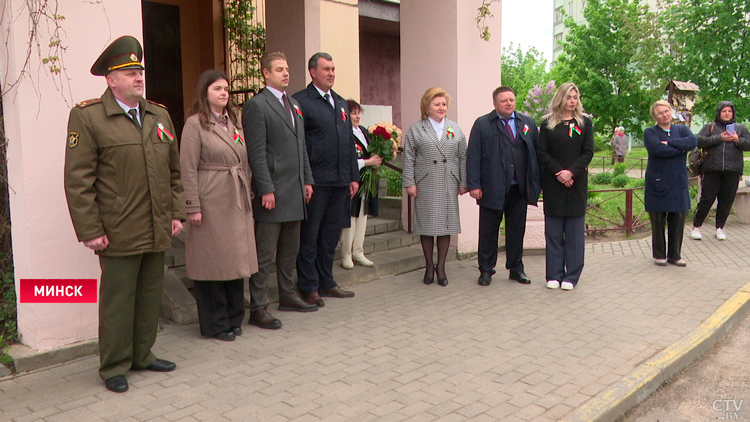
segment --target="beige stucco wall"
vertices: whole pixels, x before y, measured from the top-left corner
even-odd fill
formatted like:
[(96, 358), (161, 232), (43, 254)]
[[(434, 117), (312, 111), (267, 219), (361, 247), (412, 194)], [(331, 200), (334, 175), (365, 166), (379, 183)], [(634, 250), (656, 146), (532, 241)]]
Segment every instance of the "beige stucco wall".
[[(8, 139), (8, 164), (13, 247), (16, 283), (23, 278), (99, 278), (98, 261), (93, 253), (77, 241), (69, 216), (63, 190), (63, 171), (68, 111), (75, 102), (100, 96), (106, 88), (105, 78), (90, 76), (89, 69), (102, 50), (115, 38), (127, 34), (142, 38), (140, 0), (105, 0), (100, 4), (75, 0), (59, 0), (58, 14), (65, 16), (63, 23), (62, 44), (67, 47), (63, 57), (68, 79), (59, 87), (41, 64), (36, 50), (32, 52), (30, 65), (31, 73), (3, 96), (6, 135)], [(39, 351), (97, 336), (97, 304), (18, 304), (18, 323), (22, 342)], [(23, 65), (28, 44), (28, 18), (16, 15), (26, 10), (22, 0), (7, 0), (1, 3), (0, 42), (6, 48), (0, 49), (0, 68), (3, 90), (16, 79)], [(49, 41), (45, 26), (40, 42), (44, 54)]]
[(334, 90), (345, 98), (351, 98), (360, 101), (359, 58), (359, 20), (357, 0), (322, 0), (320, 9), (321, 15), (320, 37), (321, 43), (321, 50), (329, 53), (333, 57), (336, 68), (336, 78)]
[(333, 57), (336, 68), (336, 81), (333, 89), (346, 98), (360, 99), (359, 80), (359, 21), (357, 0), (275, 0), (266, 3), (267, 47), (269, 51), (281, 51), (286, 54), (290, 68), (290, 83), (288, 92), (294, 93), (304, 88), (311, 80), (307, 67), (308, 59), (314, 54), (321, 51), (329, 53)]
[[(492, 110), (491, 92), (500, 84), (501, 29), (500, 24), (501, 1), (493, 2), (490, 7), (495, 17), (487, 20), (493, 34), (489, 42), (481, 41), (475, 20), (477, 5), (473, 1), (461, 0), (445, 0), (440, 2), (440, 7), (435, 7), (435, 2), (430, 0), (401, 1), (401, 72), (402, 122), (405, 130), (420, 118), (419, 101), (428, 87), (440, 86), (452, 96), (448, 118), (457, 122), (468, 138), (474, 119)], [(457, 245), (459, 253), (476, 251), (478, 239), (478, 205), (467, 193), (459, 199), (462, 233), (457, 236)]]

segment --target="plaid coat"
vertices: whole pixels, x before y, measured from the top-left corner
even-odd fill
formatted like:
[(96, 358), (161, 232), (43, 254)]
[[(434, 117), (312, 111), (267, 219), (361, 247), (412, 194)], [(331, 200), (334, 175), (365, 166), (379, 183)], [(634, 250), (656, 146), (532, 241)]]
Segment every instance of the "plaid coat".
[(465, 135), (456, 123), (447, 119), (443, 132), (438, 140), (434, 129), (427, 118), (413, 124), (405, 135), (403, 145), (404, 150), (403, 161), (403, 188), (417, 185), (417, 196), (415, 200), (414, 223), (414, 232), (421, 235), (438, 236), (457, 234), (461, 232), (458, 199), (458, 188), (467, 186), (466, 169), (466, 155), (467, 145)]

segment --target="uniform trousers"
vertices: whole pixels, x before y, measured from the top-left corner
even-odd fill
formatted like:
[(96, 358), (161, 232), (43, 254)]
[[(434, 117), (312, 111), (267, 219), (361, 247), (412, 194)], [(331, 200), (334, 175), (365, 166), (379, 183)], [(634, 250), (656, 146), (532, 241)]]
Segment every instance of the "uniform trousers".
[(701, 181), (701, 197), (695, 213), (693, 227), (701, 227), (714, 201), (718, 199), (716, 215), (716, 228), (723, 228), (730, 213), (733, 202), (738, 188), (740, 173), (731, 171), (710, 171), (703, 174)]
[(566, 281), (576, 285), (584, 268), (585, 242), (585, 216), (575, 217), (559, 217), (545, 215), (546, 264), (546, 280)]
[(157, 357), (150, 351), (155, 342), (161, 308), (165, 255), (163, 251), (126, 256), (99, 256), (100, 266), (102, 271), (99, 298), (99, 325), (100, 377), (104, 380), (117, 376), (125, 376), (129, 369), (142, 369), (151, 365)]
[(350, 259), (354, 256), (359, 257), (363, 257), (364, 255), (363, 245), (367, 226), (366, 201), (362, 200), (358, 217), (350, 217), (350, 227), (342, 230), (341, 239), (341, 251), (342, 259)]
[[(658, 259), (663, 259), (667, 258), (676, 261), (681, 259), (681, 248), (683, 240), (683, 232), (687, 211), (681, 212), (649, 212), (652, 229), (652, 242), (653, 258)], [(668, 231), (668, 242), (665, 242), (665, 227)]]
[(518, 185), (513, 185), (506, 195), (503, 210), (496, 210), (480, 206), (479, 228), (478, 260), (480, 272), (495, 274), (494, 268), (497, 261), (497, 252), (499, 229), (504, 215), (506, 219), (505, 229), (506, 255), (506, 269), (515, 272), (525, 272), (522, 260), (523, 252), (523, 241), (525, 233), (527, 208), (527, 202), (525, 196), (521, 194)]
[(277, 279), (280, 300), (290, 299), (295, 295), (294, 288), (294, 271), (295, 263), (300, 247), (300, 221), (294, 221), (278, 223), (262, 222), (256, 221), (256, 230), (255, 234), (258, 257), (258, 272), (252, 275), (249, 283), (251, 298), (251, 310), (254, 311), (263, 306), (268, 306), (268, 283), (272, 266), (275, 258), (276, 263)]
[(222, 281), (194, 280), (194, 284), (201, 336), (211, 337), (234, 328), (240, 327), (245, 315), (244, 302), (244, 288), (243, 279)]
[(299, 288), (303, 294), (308, 294), (337, 287), (333, 277), (332, 269), (336, 245), (339, 241), (342, 228), (349, 225), (349, 186), (345, 187), (316, 187), (310, 201), (307, 205), (308, 218), (301, 223), (300, 238), (300, 247), (296, 262)]

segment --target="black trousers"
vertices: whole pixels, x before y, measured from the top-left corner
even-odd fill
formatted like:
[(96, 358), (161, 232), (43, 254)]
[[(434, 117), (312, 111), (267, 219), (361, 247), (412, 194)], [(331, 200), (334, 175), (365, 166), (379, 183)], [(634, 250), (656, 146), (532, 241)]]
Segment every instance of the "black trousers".
[(310, 201), (307, 205), (308, 218), (301, 223), (300, 238), (300, 246), (296, 261), (299, 289), (304, 295), (320, 290), (328, 290), (337, 286), (333, 278), (332, 269), (336, 246), (339, 241), (342, 228), (350, 226), (350, 206), (347, 200), (349, 195), (349, 186), (345, 187), (316, 187)]
[(210, 281), (194, 280), (194, 286), (199, 319), (199, 323), (201, 335), (211, 337), (233, 328), (240, 327), (245, 315), (243, 292), (243, 279), (223, 281)]
[(584, 267), (585, 241), (585, 216), (575, 217), (557, 217), (545, 215), (546, 264), (546, 280), (568, 281), (576, 286)]
[(256, 222), (255, 233), (259, 267), (258, 272), (252, 275), (249, 282), (249, 288), (251, 296), (251, 312), (268, 304), (268, 281), (275, 257), (277, 273), (277, 281), (280, 300), (290, 299), (295, 296), (294, 287), (294, 271), (295, 261), (299, 251), (300, 239), (300, 221), (292, 221), (290, 222), (276, 223)]
[(494, 274), (497, 260), (497, 250), (499, 229), (504, 215), (506, 219), (505, 231), (506, 253), (506, 269), (515, 272), (523, 272), (524, 268), (522, 260), (523, 252), (523, 242), (526, 224), (527, 202), (525, 197), (520, 192), (518, 185), (513, 185), (506, 195), (503, 210), (496, 210), (480, 206), (479, 227), (478, 262), (480, 271)]
[[(652, 229), (652, 244), (653, 258), (658, 259), (663, 259), (667, 258), (675, 261), (681, 259), (681, 248), (683, 240), (683, 233), (687, 211), (682, 212), (649, 212)], [(668, 231), (668, 242), (665, 242), (665, 227)]]
[(701, 227), (714, 201), (718, 199), (715, 228), (723, 228), (730, 213), (731, 209), (738, 187), (740, 173), (731, 171), (711, 171), (703, 174), (701, 185), (701, 197), (695, 213), (693, 224), (694, 227)]

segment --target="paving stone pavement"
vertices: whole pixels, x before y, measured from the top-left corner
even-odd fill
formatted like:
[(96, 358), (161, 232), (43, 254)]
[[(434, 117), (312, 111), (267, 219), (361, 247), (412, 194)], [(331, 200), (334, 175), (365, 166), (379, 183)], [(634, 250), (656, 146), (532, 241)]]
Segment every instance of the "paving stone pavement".
[(750, 227), (734, 223), (726, 226), (728, 241), (718, 242), (705, 225), (703, 242), (689, 240), (687, 229), (683, 249), (688, 268), (656, 267), (651, 258), (649, 239), (587, 244), (586, 266), (579, 287), (569, 292), (544, 288), (544, 256), (526, 256), (525, 265), (533, 285), (525, 286), (512, 281), (500, 270), (489, 287), (478, 286), (475, 259), (448, 263), (449, 286), (423, 285), (421, 270), (351, 287), (358, 295), (352, 299), (328, 299), (323, 309), (311, 314), (272, 312), (284, 322), (282, 330), (268, 331), (245, 325), (244, 334), (233, 343), (200, 338), (197, 326), (165, 325), (154, 348), (158, 356), (176, 361), (178, 369), (172, 373), (129, 372), (130, 391), (121, 395), (106, 391), (97, 374), (98, 357), (94, 356), (16, 376), (0, 378), (0, 421), (263, 421), (557, 421), (700, 324), (750, 279)]

